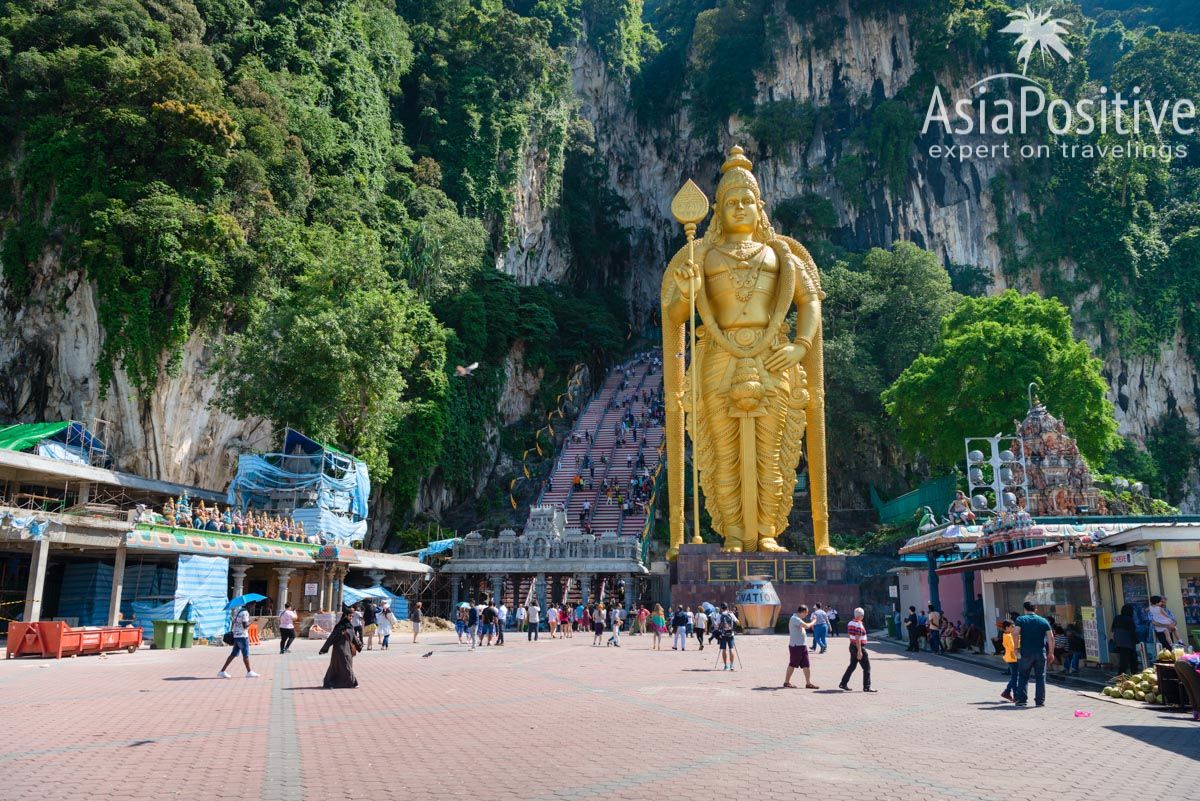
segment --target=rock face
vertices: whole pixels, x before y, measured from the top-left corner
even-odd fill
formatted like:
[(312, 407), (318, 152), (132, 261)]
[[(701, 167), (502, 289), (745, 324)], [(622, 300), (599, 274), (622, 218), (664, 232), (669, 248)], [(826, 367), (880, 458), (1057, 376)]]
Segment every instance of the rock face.
[(194, 334), (184, 348), (181, 367), (173, 377), (164, 372), (155, 386), (139, 394), (120, 371), (102, 398), (95, 367), (102, 340), (93, 289), (77, 271), (64, 276), (57, 272), (58, 254), (49, 251), (32, 279), (32, 287), (14, 312), (9, 286), (0, 279), (0, 420), (28, 422), (73, 419), (95, 427), (110, 449), (120, 470), (211, 489), (226, 486), (241, 451), (264, 449), (273, 441), (271, 427), (264, 420), (237, 420), (210, 407), (218, 386), (208, 373), (212, 354), (204, 332)]

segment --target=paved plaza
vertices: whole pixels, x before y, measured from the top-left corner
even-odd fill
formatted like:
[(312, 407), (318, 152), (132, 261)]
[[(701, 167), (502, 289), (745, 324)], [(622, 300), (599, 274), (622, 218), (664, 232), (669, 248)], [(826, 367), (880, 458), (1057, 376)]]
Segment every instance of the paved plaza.
[[(315, 642), (302, 642), (282, 658), (273, 642), (252, 649), (258, 679), (215, 679), (227, 649), (210, 647), (52, 661), (22, 660), (0, 664), (0, 754), (6, 799), (437, 799), (796, 799), (1047, 799), (1183, 798), (1192, 795), (1200, 775), (1200, 727), (1191, 718), (1106, 702), (1091, 694), (1051, 686), (1047, 707), (1018, 709), (1001, 702), (998, 672), (922, 654), (914, 659), (895, 646), (878, 645), (872, 655), (875, 695), (836, 690), (846, 658), (846, 639), (834, 639), (827, 654), (815, 657), (814, 678), (821, 691), (779, 689), (787, 657), (784, 637), (739, 637), (744, 668), (730, 674), (715, 667), (716, 649), (650, 652), (650, 637), (624, 637), (622, 648), (590, 647), (591, 637), (529, 643), (512, 633), (506, 646), (468, 650), (448, 634), (434, 634), (415, 646), (401, 638), (388, 652), (364, 652), (356, 661), (359, 690), (320, 690), (326, 663)], [(1076, 708), (1093, 712), (1091, 718), (1075, 718)]]

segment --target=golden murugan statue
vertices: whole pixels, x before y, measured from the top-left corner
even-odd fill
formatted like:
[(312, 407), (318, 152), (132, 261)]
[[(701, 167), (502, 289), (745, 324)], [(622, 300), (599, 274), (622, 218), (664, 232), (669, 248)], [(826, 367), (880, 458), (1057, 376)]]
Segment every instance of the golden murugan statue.
[[(735, 145), (723, 165), (710, 224), (701, 241), (693, 241), (696, 226), (707, 214), (707, 199), (690, 180), (671, 205), (674, 215), (685, 224), (689, 242), (671, 259), (661, 286), (671, 545), (668, 557), (675, 558), (684, 532), (684, 418), (693, 443), (693, 458), (713, 528), (724, 537), (724, 551), (786, 551), (776, 541), (787, 525), (807, 423), (808, 463), (816, 553), (830, 555), (826, 483), (820, 278), (808, 250), (793, 239), (777, 234), (769, 223), (750, 159)], [(693, 330), (691, 363), (685, 376), (686, 326), (694, 323), (696, 311), (702, 324)], [(794, 337), (788, 318), (793, 305), (796, 311)], [(700, 541), (697, 522), (693, 542)]]

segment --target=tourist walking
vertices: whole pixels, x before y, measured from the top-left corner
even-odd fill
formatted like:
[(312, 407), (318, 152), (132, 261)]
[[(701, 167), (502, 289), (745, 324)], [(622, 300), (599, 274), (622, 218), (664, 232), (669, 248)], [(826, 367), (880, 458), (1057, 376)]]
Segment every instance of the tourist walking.
[(638, 626), (638, 634), (643, 635), (647, 633), (648, 629), (648, 623), (650, 616), (650, 612), (644, 604), (639, 604), (639, 606), (636, 617)]
[[(417, 643), (423, 620), (423, 611), (422, 602), (418, 601), (411, 609), (409, 615), (409, 619), (412, 626), (413, 634), (413, 644)], [(459, 633), (459, 640), (461, 643), (461, 630)]]
[(622, 624), (621, 609), (618, 605), (614, 604), (609, 611), (610, 630), (611, 634), (607, 643), (619, 648), (620, 646), (620, 632)]
[(486, 638), (485, 646), (491, 646), (492, 644), (498, 612), (493, 602), (490, 600), (481, 613), (481, 639)]
[(720, 610), (714, 630), (720, 652), (720, 659), (723, 670), (733, 671), (735, 655), (735, 627), (736, 619), (730, 611), (728, 604), (722, 604)]
[(699, 650), (704, 650), (704, 639), (708, 625), (708, 615), (701, 606), (697, 611), (694, 617), (694, 632), (699, 645)]
[(379, 611), (377, 623), (380, 640), (381, 650), (386, 650), (389, 648), (390, 638), (393, 628), (397, 621), (388, 601), (384, 600)]
[(783, 684), (783, 688), (796, 688), (790, 681), (795, 669), (801, 669), (805, 678), (805, 689), (820, 689), (811, 680), (810, 664), (807, 639), (807, 632), (815, 627), (815, 623), (807, 621), (808, 609), (806, 605), (801, 604), (789, 619), (789, 662)]
[(678, 605), (671, 621), (671, 629), (673, 637), (673, 641), (672, 650), (686, 650), (687, 632), (687, 615), (682, 605)]
[(938, 654), (942, 653), (941, 636), (941, 631), (943, 622), (941, 614), (931, 603), (928, 608), (927, 620), (929, 649), (931, 653)]
[(285, 654), (289, 652), (290, 646), (295, 638), (295, 626), (298, 616), (290, 603), (285, 603), (284, 608), (279, 614), (278, 619), (278, 624), (280, 632), (280, 653)]
[(827, 637), (829, 625), (829, 619), (828, 614), (822, 607), (821, 603), (814, 603), (814, 607), (812, 615), (813, 619), (813, 649), (819, 653), (824, 654), (827, 649)]
[(564, 604), (560, 609), (560, 627), (564, 634), (564, 638), (573, 638), (574, 630), (574, 625), (572, 621), (573, 612), (569, 604)]
[(836, 608), (831, 608), (827, 611), (831, 635), (835, 637), (839, 636), (839, 615)]
[(252, 670), (249, 654), (249, 632), (250, 618), (247, 609), (243, 606), (234, 614), (230, 624), (229, 635), (225, 640), (228, 644), (232, 645), (232, 651), (218, 674), (220, 678), (230, 678), (227, 669), (237, 656), (241, 655), (246, 671), (246, 678), (254, 678), (260, 675)]
[(556, 639), (557, 635), (559, 619), (558, 611), (555, 605), (551, 603), (548, 606), (546, 612), (546, 619), (548, 631), (551, 639)]
[(847, 636), (849, 640), (849, 647), (850, 661), (839, 685), (843, 691), (850, 691), (848, 684), (856, 668), (861, 665), (863, 677), (863, 692), (877, 692), (871, 687), (870, 664), (867, 649), (867, 631), (863, 619), (865, 613), (862, 608), (855, 608), (854, 617), (847, 625)]
[(504, 645), (504, 636), (508, 618), (509, 612), (508, 608), (502, 600), (497, 610), (496, 631), (496, 645), (500, 646)]
[(344, 609), (341, 617), (320, 650), (321, 656), (330, 651), (330, 663), (323, 681), (324, 689), (345, 688), (356, 688), (358, 684), (353, 668), (353, 657), (363, 649), (363, 643), (353, 624), (353, 613), (348, 609)]
[(593, 634), (593, 646), (599, 646), (603, 637), (605, 627), (604, 622), (605, 610), (603, 604), (595, 604), (590, 610), (591, 627)]
[(480, 605), (471, 605), (467, 611), (467, 626), (470, 650), (474, 650), (479, 638), (480, 618), (479, 614), (480, 610)]
[(1020, 656), (1018, 682), (1013, 694), (1016, 705), (1026, 707), (1028, 699), (1028, 683), (1031, 675), (1035, 683), (1035, 704), (1039, 707), (1044, 706), (1046, 694), (1046, 669), (1048, 661), (1053, 661), (1054, 644), (1053, 633), (1050, 623), (1043, 617), (1037, 614), (1035, 606), (1027, 601), (1022, 605), (1026, 613), (1016, 618), (1015, 625), (1018, 631), (1018, 645)]
[(666, 627), (666, 622), (664, 610), (660, 604), (656, 604), (652, 614), (649, 619), (649, 622), (652, 635), (652, 650), (661, 650), (662, 635)]
[(536, 599), (531, 599), (526, 609), (527, 635), (527, 641), (537, 641), (538, 639), (541, 611)]
[(1018, 682), (1019, 670), (1019, 664), (1013, 632), (1014, 628), (1011, 620), (1005, 619), (1000, 623), (1003, 654), (1003, 660), (1009, 673), (1008, 682), (1000, 697), (1011, 702), (1015, 700), (1014, 693)]
[(366, 646), (366, 650), (373, 650), (374, 639), (378, 628), (377, 621), (377, 613), (374, 601), (368, 599), (362, 602), (363, 630)]
[(351, 623), (360, 643), (362, 642), (364, 630), (364, 619), (362, 611), (359, 604), (355, 604), (350, 608), (352, 609), (351, 618)]
[(517, 631), (520, 633), (524, 631), (526, 626), (527, 612), (526, 608), (522, 606), (518, 606), (516, 610)]

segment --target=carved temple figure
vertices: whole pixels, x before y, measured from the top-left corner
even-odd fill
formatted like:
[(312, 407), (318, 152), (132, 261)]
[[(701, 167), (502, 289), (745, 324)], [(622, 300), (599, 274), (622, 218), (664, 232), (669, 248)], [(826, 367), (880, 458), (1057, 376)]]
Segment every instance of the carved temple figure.
[[(750, 159), (735, 145), (722, 167), (711, 220), (702, 240), (692, 242), (695, 224), (708, 214), (703, 194), (689, 182), (694, 194), (689, 225), (672, 204), (677, 217), (688, 226), (689, 243), (673, 256), (664, 274), (661, 291), (669, 482), (671, 546), (668, 557), (674, 559), (684, 535), (684, 427), (686, 422), (706, 506), (714, 529), (724, 537), (724, 551), (786, 551), (776, 540), (787, 529), (805, 430), (816, 553), (830, 555), (826, 485), (820, 278), (815, 263), (803, 245), (771, 228)], [(687, 331), (693, 303), (699, 321), (686, 373)], [(794, 333), (788, 318), (795, 308)]]

